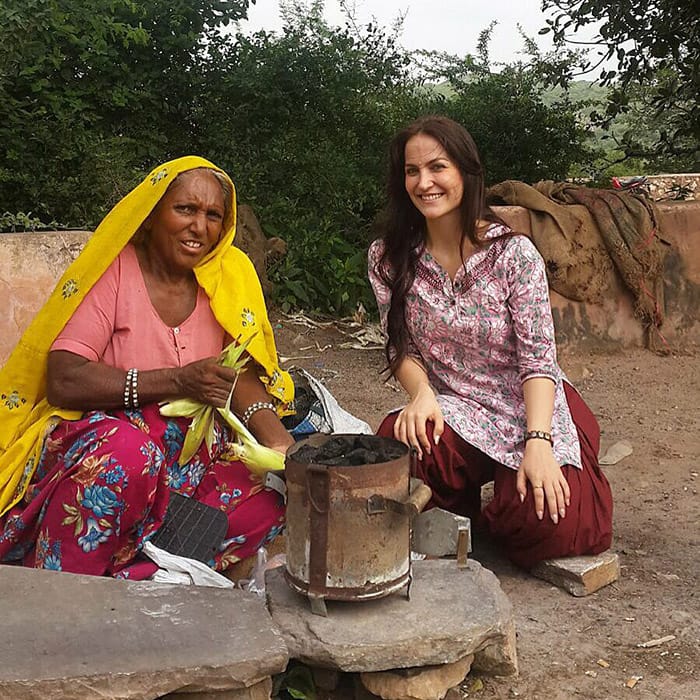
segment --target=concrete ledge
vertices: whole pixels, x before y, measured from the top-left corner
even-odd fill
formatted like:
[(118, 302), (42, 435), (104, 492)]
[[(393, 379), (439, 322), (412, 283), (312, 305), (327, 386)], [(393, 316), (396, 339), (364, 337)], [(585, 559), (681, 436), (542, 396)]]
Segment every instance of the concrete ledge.
[[(700, 344), (700, 201), (679, 201), (675, 202), (656, 202), (660, 217), (659, 226), (662, 238), (670, 244), (665, 262), (664, 279), (665, 308), (662, 332), (672, 348), (682, 348)], [(602, 304), (596, 304), (573, 301), (549, 290), (557, 339), (559, 347), (574, 347), (612, 349), (623, 347), (641, 347), (645, 345), (644, 329), (634, 314), (634, 299), (617, 275), (608, 296)], [(529, 211), (521, 207), (504, 206), (493, 209), (513, 228), (531, 236)]]
[[(49, 295), (59, 277), (71, 261), (77, 256), (91, 233), (85, 231), (0, 234), (0, 292), (4, 307), (0, 319), (0, 364), (4, 363), (24, 330)], [(662, 236), (670, 243), (665, 272), (665, 323), (662, 330), (672, 347), (700, 344), (700, 201), (658, 203), (661, 219)], [(602, 305), (571, 301), (552, 291), (551, 300), (559, 346), (612, 348), (644, 345), (643, 329), (634, 315), (632, 297), (618, 280)], [(496, 211), (513, 227), (530, 235), (530, 222), (527, 210), (520, 207), (495, 207)], [(264, 264), (264, 257), (248, 239), (247, 229), (242, 225), (241, 247), (248, 252), (258, 268)]]
[[(268, 678), (285, 670), (289, 655), (281, 635), (274, 626), (262, 600), (244, 591), (123, 581), (0, 565), (0, 616), (5, 643), (0, 646), (0, 697), (23, 700), (59, 697), (65, 700), (92, 700), (99, 697), (151, 700), (176, 691), (191, 693), (269, 688)], [(239, 693), (231, 697), (249, 697)]]

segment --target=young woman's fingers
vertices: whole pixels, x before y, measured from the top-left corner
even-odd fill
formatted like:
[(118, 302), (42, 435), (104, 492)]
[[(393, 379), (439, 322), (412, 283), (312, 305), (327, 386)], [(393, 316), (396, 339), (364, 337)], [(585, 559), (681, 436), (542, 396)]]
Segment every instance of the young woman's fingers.
[(408, 445), (407, 439), (406, 432), (406, 427), (405, 420), (403, 412), (400, 412), (394, 424), (394, 437), (398, 440)]
[(412, 416), (407, 422), (406, 428), (407, 440), (408, 445), (416, 449), (418, 459), (422, 461), (423, 451), (421, 446), (421, 442), (417, 434), (416, 427), (416, 420)]
[(516, 478), (516, 488), (519, 495), (521, 503), (525, 500), (527, 493), (527, 481), (525, 473), (522, 468), (518, 470)]
[(530, 483), (533, 490), (535, 509), (538, 519), (542, 520), (544, 516), (545, 504), (545, 489), (544, 485), (540, 484), (534, 484)]
[(561, 475), (560, 482), (562, 487), (565, 505), (566, 507), (570, 506), (571, 493), (569, 485), (563, 473)]
[(441, 412), (438, 412), (434, 419), (433, 434), (433, 442), (437, 446), (444, 431), (444, 420)]
[(563, 491), (559, 482), (555, 480), (546, 492), (548, 501), (548, 508), (551, 519), (555, 524), (558, 523), (559, 517), (565, 517), (566, 512)]
[(426, 425), (426, 421), (417, 417), (416, 418), (414, 424), (416, 437), (417, 441), (420, 445), (423, 451), (427, 454), (431, 454), (431, 445), (427, 434)]

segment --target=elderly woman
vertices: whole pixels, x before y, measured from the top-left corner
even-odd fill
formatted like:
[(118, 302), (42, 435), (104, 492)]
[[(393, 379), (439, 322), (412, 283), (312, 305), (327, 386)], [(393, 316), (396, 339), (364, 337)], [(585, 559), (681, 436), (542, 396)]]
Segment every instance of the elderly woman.
[[(232, 407), (260, 442), (283, 453), (293, 441), (277, 416), (292, 398), (293, 383), (278, 367), (275, 345), (257, 276), (248, 258), (232, 244), (235, 231), (235, 192), (229, 176), (202, 158), (186, 157), (159, 166), (106, 216), (77, 260), (70, 266), (0, 373), (0, 562), (140, 580), (153, 574), (157, 567), (139, 553), (143, 543), (162, 526), (171, 490), (226, 512), (229, 523), (225, 539), (210, 565), (219, 570), (253, 553), (282, 530), (285, 509), (277, 493), (264, 489), (243, 463), (226, 459), (231, 433), (218, 423), (210, 450), (204, 443), (187, 463), (179, 462), (188, 420), (161, 417), (158, 402), (184, 397), (219, 407), (225, 404), (233, 386)], [(247, 367), (239, 374), (217, 362), (220, 352), (233, 339), (243, 343), (251, 337)]]

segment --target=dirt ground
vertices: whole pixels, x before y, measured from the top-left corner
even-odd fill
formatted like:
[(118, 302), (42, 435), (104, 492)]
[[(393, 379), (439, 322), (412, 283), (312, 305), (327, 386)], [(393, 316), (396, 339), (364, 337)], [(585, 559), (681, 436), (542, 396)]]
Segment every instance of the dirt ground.
[[(559, 353), (561, 365), (597, 415), (602, 431), (602, 453), (619, 439), (631, 442), (634, 453), (605, 469), (615, 497), (613, 550), (620, 555), (621, 579), (588, 597), (577, 598), (512, 566), (487, 542), (475, 540), (473, 556), (496, 574), (514, 606), (520, 671), (518, 678), (498, 678), (469, 674), (462, 688), (463, 697), (485, 700), (516, 697), (551, 700), (636, 698), (642, 700), (700, 698), (700, 427), (700, 354), (694, 350), (662, 357), (641, 349), (620, 350), (615, 354), (564, 350)], [(323, 381), (345, 408), (376, 428), (386, 411), (404, 403), (404, 391), (381, 380), (382, 351), (340, 346), (367, 341), (361, 326), (340, 322), (325, 325), (275, 313), (271, 314), (285, 368), (299, 365)], [(670, 635), (675, 639), (646, 649), (638, 644)]]

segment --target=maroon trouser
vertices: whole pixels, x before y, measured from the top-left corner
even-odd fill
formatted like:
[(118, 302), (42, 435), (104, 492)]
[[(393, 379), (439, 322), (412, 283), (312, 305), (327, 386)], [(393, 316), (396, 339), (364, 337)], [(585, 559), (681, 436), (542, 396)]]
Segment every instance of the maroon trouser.
[[(431, 454), (416, 462), (416, 475), (431, 487), (433, 494), (428, 507), (438, 507), (471, 518), (473, 526), (485, 525), (493, 538), (498, 541), (511, 561), (526, 569), (545, 559), (599, 553), (610, 547), (612, 534), (612, 496), (609, 484), (598, 464), (599, 428), (595, 417), (575, 389), (564, 383), (566, 398), (577, 430), (581, 448), (582, 470), (568, 464), (561, 467), (569, 485), (571, 497), (565, 518), (560, 518), (558, 524), (553, 523), (545, 506), (545, 517), (540, 521), (536, 515), (532, 488), (529, 484), (526, 498), (522, 503), (516, 487), (517, 472), (497, 462), (464, 440), (446, 424), (438, 446), (433, 447)], [(481, 511), (481, 485), (494, 480), (494, 498)], [(393, 427), (398, 413), (388, 415), (378, 430), (379, 435), (393, 438)], [(432, 443), (432, 421), (427, 424), (428, 436)]]

